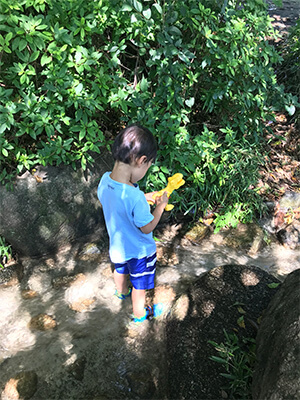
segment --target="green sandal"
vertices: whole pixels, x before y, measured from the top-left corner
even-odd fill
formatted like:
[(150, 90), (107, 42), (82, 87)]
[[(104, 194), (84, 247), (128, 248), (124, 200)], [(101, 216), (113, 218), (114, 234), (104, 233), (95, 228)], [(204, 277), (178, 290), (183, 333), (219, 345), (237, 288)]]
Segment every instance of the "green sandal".
[(120, 293), (116, 290), (114, 294), (117, 298), (121, 300), (125, 300), (127, 298), (131, 296), (132, 288), (130, 288), (129, 287), (128, 292), (129, 293), (125, 294)]
[(149, 320), (151, 320), (159, 317), (163, 314), (164, 310), (164, 306), (163, 303), (158, 303), (151, 306), (147, 306), (145, 309), (144, 315), (143, 316), (139, 318), (132, 316), (132, 322), (136, 323), (134, 324), (139, 324), (143, 322), (148, 319)]

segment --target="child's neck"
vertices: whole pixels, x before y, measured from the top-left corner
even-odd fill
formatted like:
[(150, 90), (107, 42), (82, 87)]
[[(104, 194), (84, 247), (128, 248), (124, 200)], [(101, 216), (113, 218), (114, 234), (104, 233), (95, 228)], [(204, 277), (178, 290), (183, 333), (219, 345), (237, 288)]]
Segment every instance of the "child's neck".
[(110, 178), (120, 183), (123, 183), (131, 186), (135, 186), (134, 185), (131, 181), (132, 171), (132, 167), (128, 164), (116, 161), (113, 169), (110, 175)]

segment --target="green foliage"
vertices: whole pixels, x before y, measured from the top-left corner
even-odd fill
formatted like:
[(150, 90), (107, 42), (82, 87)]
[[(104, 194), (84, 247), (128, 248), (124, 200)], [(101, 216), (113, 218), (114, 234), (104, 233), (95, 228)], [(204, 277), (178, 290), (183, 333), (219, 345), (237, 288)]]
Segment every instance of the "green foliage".
[(3, 239), (0, 235), (0, 267), (3, 268), (8, 259), (11, 257), (11, 246), (6, 244), (4, 237)]
[(216, 2), (212, 0), (176, 2), (172, 0), (143, 2), (136, 0), (2, 0), (0, 7), (0, 163), (0, 183), (17, 174), (38, 164), (71, 164), (75, 168), (78, 163), (85, 169), (87, 162), (93, 162), (93, 154), (110, 145), (111, 132), (116, 133), (125, 123), (138, 121), (148, 127), (156, 134), (159, 146), (158, 161), (144, 182), (148, 190), (159, 189), (165, 185), (167, 176), (176, 172), (182, 172), (188, 184), (171, 198), (179, 205), (174, 210), (198, 213), (209, 208), (218, 209), (217, 228), (250, 219), (261, 206), (257, 195), (252, 189), (256, 179), (259, 148), (265, 120), (272, 119), (272, 101), (276, 92), (277, 98), (284, 99), (283, 91), (278, 97), (278, 87), (272, 66), (279, 58), (274, 48), (264, 39), (274, 34), (262, 0)]
[(213, 341), (208, 342), (212, 344), (219, 355), (210, 357), (210, 359), (222, 365), (226, 372), (219, 374), (229, 380), (224, 389), (229, 391), (229, 398), (234, 399), (244, 399), (251, 398), (251, 387), (254, 364), (256, 359), (255, 352), (255, 347), (256, 343), (255, 339), (249, 338), (245, 338), (239, 339), (235, 333), (228, 334), (224, 329), (224, 343), (219, 344)]

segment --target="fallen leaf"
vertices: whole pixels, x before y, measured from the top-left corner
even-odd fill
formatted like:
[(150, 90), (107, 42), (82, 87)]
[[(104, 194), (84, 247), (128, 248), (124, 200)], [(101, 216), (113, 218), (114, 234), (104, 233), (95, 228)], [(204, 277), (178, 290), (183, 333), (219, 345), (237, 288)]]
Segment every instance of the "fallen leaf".
[(208, 218), (210, 219), (205, 219), (203, 220), (204, 224), (208, 226), (212, 224), (214, 220), (213, 218)]
[(34, 175), (34, 177), (38, 183), (42, 183), (43, 182), (43, 178), (37, 175)]
[(245, 329), (245, 325), (244, 316), (240, 316), (242, 317), (238, 318), (237, 323), (240, 327)]
[(279, 283), (273, 283), (266, 285), (270, 288), (276, 288), (281, 284)]

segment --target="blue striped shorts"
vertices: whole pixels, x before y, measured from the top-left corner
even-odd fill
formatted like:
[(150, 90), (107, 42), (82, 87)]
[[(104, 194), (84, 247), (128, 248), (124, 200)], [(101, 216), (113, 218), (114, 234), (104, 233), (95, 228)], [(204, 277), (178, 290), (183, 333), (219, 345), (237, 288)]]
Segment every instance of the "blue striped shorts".
[(141, 259), (132, 258), (123, 263), (115, 264), (115, 268), (118, 273), (123, 274), (129, 274), (131, 282), (134, 288), (139, 290), (150, 289), (154, 289), (154, 281), (156, 269), (156, 260), (157, 262), (156, 252), (150, 256), (145, 257)]

